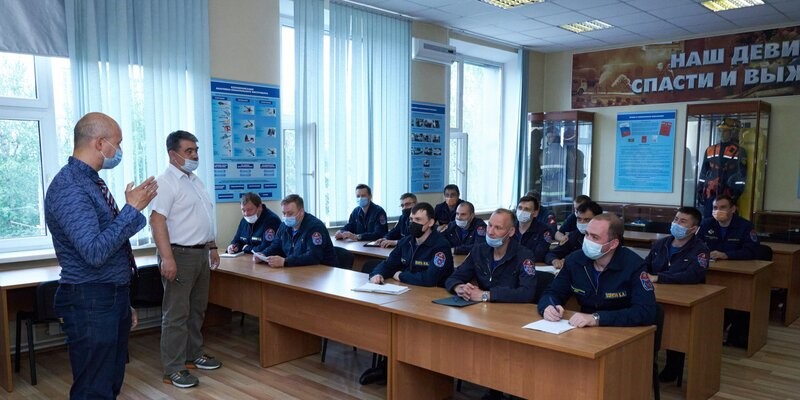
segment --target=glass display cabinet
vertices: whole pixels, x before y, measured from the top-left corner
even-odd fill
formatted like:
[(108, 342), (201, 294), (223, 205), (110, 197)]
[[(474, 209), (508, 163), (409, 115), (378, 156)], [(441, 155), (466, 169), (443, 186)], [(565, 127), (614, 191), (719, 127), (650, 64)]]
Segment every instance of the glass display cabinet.
[(589, 195), (591, 178), (592, 138), (594, 113), (579, 111), (567, 111), (563, 112), (528, 113), (528, 134), (523, 142), (523, 157), (521, 193), (532, 191), (539, 193), (543, 205), (551, 208), (556, 214), (558, 220), (562, 221), (572, 208), (571, 204), (574, 197), (581, 194)]
[(706, 218), (711, 215), (713, 199), (720, 194), (730, 195), (736, 204), (740, 216), (752, 220), (755, 213), (763, 210), (767, 144), (770, 112), (770, 105), (762, 101), (747, 101), (743, 102), (716, 103), (688, 105), (682, 197), (682, 205), (696, 206)]

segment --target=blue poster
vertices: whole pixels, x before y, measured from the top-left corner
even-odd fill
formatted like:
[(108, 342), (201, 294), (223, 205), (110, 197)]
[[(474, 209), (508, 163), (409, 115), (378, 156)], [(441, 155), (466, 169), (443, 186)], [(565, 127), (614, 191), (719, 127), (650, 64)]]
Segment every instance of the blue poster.
[(617, 117), (615, 174), (614, 189), (618, 191), (664, 192), (672, 192), (673, 163), (675, 134), (676, 110), (632, 113), (620, 113)]
[(410, 153), (410, 191), (416, 193), (441, 192), (445, 184), (446, 173), (445, 162), (446, 137), (445, 128), (447, 122), (445, 118), (445, 105), (419, 102), (412, 102), (411, 106)]
[(244, 192), (256, 192), (265, 201), (281, 199), (281, 179), (280, 162), (282, 143), (280, 127), (279, 88), (275, 86), (212, 79), (211, 84), (212, 108), (212, 127), (214, 159), (215, 193), (216, 202), (238, 202)]

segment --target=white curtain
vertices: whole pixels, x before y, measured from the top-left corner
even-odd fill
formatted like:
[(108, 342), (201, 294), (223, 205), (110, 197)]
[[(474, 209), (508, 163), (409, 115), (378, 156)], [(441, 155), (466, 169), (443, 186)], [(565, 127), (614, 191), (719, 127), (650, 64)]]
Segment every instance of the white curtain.
[[(355, 206), (355, 186), (359, 183), (369, 184), (373, 190), (373, 201), (383, 206), (390, 215), (399, 215), (398, 199), (408, 188), (410, 25), (408, 21), (336, 3), (326, 3), (321, 0), (295, 1), (296, 62), (297, 92), (296, 97), (297, 135), (316, 142), (318, 174), (317, 212), (328, 224), (344, 221)], [(316, 131), (305, 128), (317, 125), (316, 138), (306, 137)], [(329, 12), (328, 22), (324, 18), (326, 5)]]
[[(201, 166), (196, 173), (204, 181), (213, 199), (213, 157), (210, 126), (210, 94), (208, 8), (208, 0), (66, 0), (67, 29), (76, 118), (92, 111), (104, 112), (118, 121), (123, 133), (123, 161), (117, 168), (100, 174), (108, 183), (119, 204), (124, 204), (124, 187), (128, 181), (138, 183), (150, 175), (158, 176), (169, 165), (165, 139), (170, 132), (180, 129), (193, 133), (199, 140)], [(133, 238), (134, 244), (148, 243), (150, 236), (149, 227)]]

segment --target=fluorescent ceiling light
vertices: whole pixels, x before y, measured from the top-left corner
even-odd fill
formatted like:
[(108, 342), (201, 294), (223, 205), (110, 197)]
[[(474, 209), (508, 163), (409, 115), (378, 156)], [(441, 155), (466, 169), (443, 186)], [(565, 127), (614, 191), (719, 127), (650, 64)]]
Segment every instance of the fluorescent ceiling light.
[(505, 9), (521, 6), (526, 4), (542, 2), (545, 0), (479, 0), (480, 1), (492, 5)]
[(609, 24), (599, 20), (590, 21), (560, 25), (561, 28), (575, 33), (582, 33), (597, 30), (612, 28), (613, 26)]
[(762, 5), (765, 3), (761, 0), (708, 0), (700, 3), (707, 8), (715, 12), (725, 11), (735, 9), (748, 7), (753, 6)]

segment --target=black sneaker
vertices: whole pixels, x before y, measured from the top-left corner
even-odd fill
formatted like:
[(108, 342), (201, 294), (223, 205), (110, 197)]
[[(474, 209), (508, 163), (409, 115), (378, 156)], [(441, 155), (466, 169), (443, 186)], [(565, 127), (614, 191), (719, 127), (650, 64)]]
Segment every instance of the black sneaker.
[(163, 380), (164, 383), (168, 383), (180, 388), (189, 388), (198, 385), (199, 381), (198, 378), (192, 375), (186, 370), (182, 370), (171, 374), (164, 375)]
[(207, 355), (204, 355), (192, 361), (190, 360), (185, 362), (186, 368), (191, 369), (195, 369), (212, 370), (220, 368), (223, 364), (212, 357)]
[(379, 367), (370, 368), (365, 371), (359, 378), (359, 383), (362, 385), (366, 385), (374, 383), (382, 384), (386, 384), (387, 378), (387, 369), (383, 366), (377, 366)]

